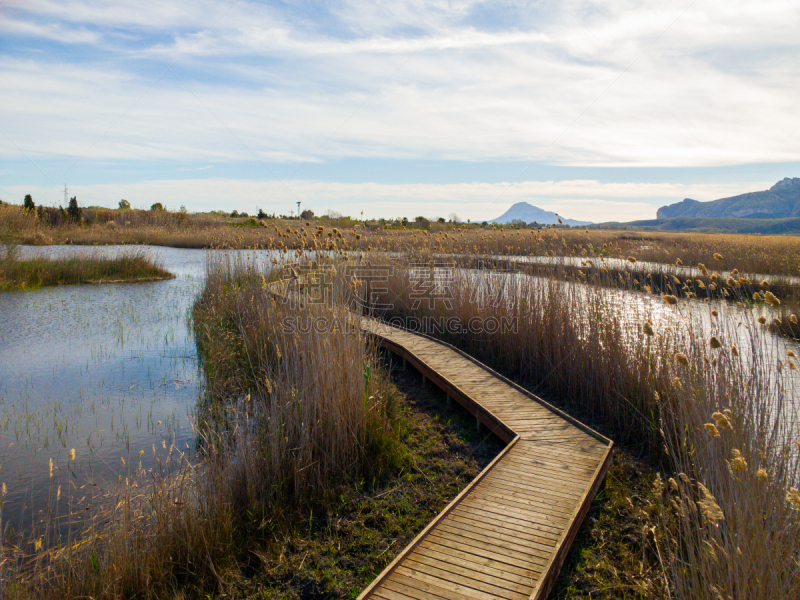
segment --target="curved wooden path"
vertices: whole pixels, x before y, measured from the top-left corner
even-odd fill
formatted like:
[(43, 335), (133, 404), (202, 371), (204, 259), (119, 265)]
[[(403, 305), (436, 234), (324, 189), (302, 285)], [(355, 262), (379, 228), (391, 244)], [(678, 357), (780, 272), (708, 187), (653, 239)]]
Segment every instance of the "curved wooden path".
[[(502, 452), (412, 541), (360, 595), (357, 600), (482, 600), (486, 599), (531, 600), (545, 599), (557, 576), (571, 544), (610, 466), (613, 442), (449, 344), (366, 317), (354, 316), (360, 327), (378, 340), (379, 344), (416, 368), (420, 373), (476, 417), (478, 427), (485, 427), (508, 443)], [(294, 293), (286, 281), (270, 283), (270, 293), (282, 297)]]
[(578, 529), (609, 468), (612, 442), (455, 348), (427, 336), (392, 327), (374, 319), (361, 318), (361, 328), (375, 336), (381, 345), (412, 366), (475, 416), (479, 426), (486, 426), (509, 445), (431, 522), (359, 596), (359, 600), (370, 598), (386, 600), (499, 599), (524, 600), (545, 598), (553, 584)]

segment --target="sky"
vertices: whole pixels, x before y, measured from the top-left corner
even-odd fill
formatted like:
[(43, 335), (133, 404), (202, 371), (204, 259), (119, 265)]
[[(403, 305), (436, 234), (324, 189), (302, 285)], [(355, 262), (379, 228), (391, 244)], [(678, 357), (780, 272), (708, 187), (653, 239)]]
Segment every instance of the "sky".
[(0, 0), (0, 199), (19, 203), (27, 192), (40, 204), (56, 206), (64, 202), (64, 187), (84, 205), (116, 206), (121, 197), (144, 209), (155, 202), (196, 211), (217, 209), (288, 214), (298, 208), (372, 218), (458, 215), (461, 220), (490, 220), (522, 200), (571, 218), (599, 222), (655, 218), (657, 208), (687, 198), (709, 200), (768, 188), (781, 178), (800, 176), (800, 0), (557, 1), (521, 2), (456, 0), (328, 1), (163, 0), (159, 2), (108, 0)]

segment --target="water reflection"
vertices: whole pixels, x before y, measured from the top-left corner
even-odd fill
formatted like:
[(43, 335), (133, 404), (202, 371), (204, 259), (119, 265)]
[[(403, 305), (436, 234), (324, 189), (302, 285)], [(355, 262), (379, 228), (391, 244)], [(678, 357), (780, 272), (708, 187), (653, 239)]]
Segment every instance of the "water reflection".
[[(61, 286), (29, 291), (0, 292), (0, 483), (5, 483), (7, 491), (2, 506), (2, 522), (17, 530), (31, 528), (55, 503), (55, 497), (69, 494), (91, 509), (93, 496), (139, 468), (149, 469), (174, 446), (182, 450), (193, 446), (191, 420), (201, 384), (194, 343), (187, 319), (192, 304), (202, 285), (208, 250), (149, 248), (149, 252), (177, 277), (173, 280), (146, 283)], [(131, 247), (53, 247), (20, 248), (22, 257), (35, 255), (55, 257), (84, 253), (113, 255)], [(266, 251), (225, 251), (230, 254), (246, 254), (266, 267), (276, 253)]]

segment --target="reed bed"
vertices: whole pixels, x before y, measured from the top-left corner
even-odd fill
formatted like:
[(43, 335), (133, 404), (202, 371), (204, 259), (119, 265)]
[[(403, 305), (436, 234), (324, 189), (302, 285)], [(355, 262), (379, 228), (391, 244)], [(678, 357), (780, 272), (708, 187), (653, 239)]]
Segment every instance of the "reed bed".
[(190, 455), (166, 443), (153, 469), (145, 470), (129, 457), (117, 486), (77, 488), (67, 481), (52, 491), (49, 513), (33, 532), (17, 533), (0, 523), (0, 597), (18, 598), (133, 597), (202, 596), (227, 589), (281, 548), (283, 533), (334, 498), (344, 485), (357, 485), (403, 465), (405, 458), (389, 424), (392, 399), (386, 388), (386, 376), (378, 366), (376, 351), (364, 335), (347, 327), (326, 329), (304, 334), (284, 328), (283, 317), (345, 317), (342, 306), (302, 307), (281, 303), (267, 294), (264, 275), (250, 262), (221, 260), (209, 264), (206, 285), (194, 308), (193, 327), (208, 381), (207, 394), (193, 419), (199, 451)]
[[(439, 286), (446, 286), (450, 306), (426, 294), (437, 285), (419, 285), (419, 270), (397, 261), (381, 301), (394, 304), (384, 317), (410, 323), (439, 323), (432, 333), (456, 345), (592, 423), (614, 438), (648, 455), (665, 472), (656, 487), (663, 506), (661, 527), (642, 533), (654, 539), (672, 595), (677, 598), (794, 598), (800, 596), (800, 498), (797, 494), (799, 460), (796, 358), (782, 352), (783, 345), (770, 341), (765, 328), (750, 311), (716, 310), (709, 323), (685, 301), (652, 295), (649, 302), (631, 301), (632, 293), (584, 283), (495, 272), (458, 270), (439, 273)], [(514, 326), (493, 333), (460, 330), (465, 325), (492, 321)], [(416, 263), (435, 262), (435, 256), (420, 255)]]
[(122, 252), (113, 257), (105, 256), (78, 255), (59, 258), (20, 258), (12, 246), (6, 246), (6, 251), (0, 261), (0, 290), (37, 288), (45, 286), (119, 282), (150, 281), (168, 279), (174, 277), (161, 264), (142, 249)]

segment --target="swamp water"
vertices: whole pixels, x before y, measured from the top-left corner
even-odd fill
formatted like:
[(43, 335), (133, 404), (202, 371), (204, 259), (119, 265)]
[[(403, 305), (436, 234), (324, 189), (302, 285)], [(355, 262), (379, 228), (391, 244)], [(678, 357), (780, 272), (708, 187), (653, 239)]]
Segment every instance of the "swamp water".
[[(154, 282), (49, 287), (30, 291), (0, 291), (0, 482), (6, 489), (0, 508), (0, 523), (9, 542), (17, 531), (53, 542), (52, 536), (69, 536), (121, 480), (161, 466), (168, 453), (191, 455), (196, 443), (191, 418), (203, 389), (194, 340), (188, 320), (192, 305), (202, 287), (208, 250), (157, 248), (145, 250), (177, 278)], [(55, 247), (20, 248), (22, 258), (29, 256), (116, 255), (132, 247)], [(226, 251), (230, 254), (245, 253), (266, 265), (275, 254), (268, 251)]]

